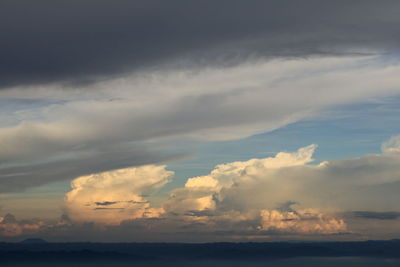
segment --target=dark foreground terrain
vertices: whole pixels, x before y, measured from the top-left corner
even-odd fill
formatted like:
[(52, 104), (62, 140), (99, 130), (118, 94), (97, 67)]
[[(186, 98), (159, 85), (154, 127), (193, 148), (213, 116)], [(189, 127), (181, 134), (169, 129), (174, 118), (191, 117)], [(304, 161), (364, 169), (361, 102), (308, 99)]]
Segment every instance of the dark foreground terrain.
[(318, 266), (400, 266), (400, 240), (355, 242), (332, 242), (292, 243), (279, 242), (273, 243), (217, 243), (195, 244), (169, 243), (50, 243), (28, 240), (27, 242), (15, 243), (0, 243), (0, 266), (132, 266), (223, 266)]

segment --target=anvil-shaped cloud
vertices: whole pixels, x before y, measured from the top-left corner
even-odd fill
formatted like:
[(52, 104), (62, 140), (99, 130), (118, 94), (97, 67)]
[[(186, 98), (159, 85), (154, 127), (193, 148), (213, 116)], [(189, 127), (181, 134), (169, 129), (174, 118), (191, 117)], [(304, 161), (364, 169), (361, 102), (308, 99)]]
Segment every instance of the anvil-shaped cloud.
[(159, 217), (162, 209), (151, 208), (149, 202), (141, 195), (150, 193), (158, 189), (167, 183), (174, 172), (165, 170), (165, 166), (160, 166), (148, 165), (140, 167), (121, 169), (102, 173), (79, 177), (72, 182), (73, 190), (68, 193), (65, 197), (66, 208), (69, 216), (72, 220), (80, 222), (95, 222), (99, 224), (119, 224), (121, 221), (138, 218), (144, 218)]

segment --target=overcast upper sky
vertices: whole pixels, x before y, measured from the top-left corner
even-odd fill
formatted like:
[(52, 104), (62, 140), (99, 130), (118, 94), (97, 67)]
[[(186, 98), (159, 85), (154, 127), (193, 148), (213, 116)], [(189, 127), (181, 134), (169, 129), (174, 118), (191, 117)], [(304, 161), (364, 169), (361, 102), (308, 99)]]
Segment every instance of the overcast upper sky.
[[(191, 241), (286, 238), (321, 239), (398, 238), (398, 202), (400, 147), (399, 105), (400, 87), (400, 34), (399, 1), (320, 1), (259, 0), (249, 1), (166, 1), (40, 0), (34, 1), (2, 0), (0, 7), (0, 238), (14, 240), (30, 235), (43, 236), (55, 240), (95, 240), (96, 233), (103, 231), (104, 241), (126, 240)], [(136, 232), (151, 223), (156, 230)]]
[(0, 85), (3, 89), (12, 86), (28, 86), (53, 82), (88, 83), (142, 69), (162, 68), (166, 69), (213, 65), (223, 66), (231, 64), (238, 64), (245, 60), (251, 59), (283, 57), (306, 57), (316, 55), (339, 55), (395, 51), (400, 41), (398, 25), (400, 20), (397, 11), (400, 5), (396, 0), (384, 0), (379, 2), (366, 0), (348, 1), (344, 0), (328, 1), (309, 0), (297, 1), (284, 0), (218, 1), (207, 0), (203, 1), (166, 1), (158, 0), (128, 1), (84, 0), (60, 1), (42, 0), (34, 1), (5, 0), (0, 3), (0, 20), (2, 39), (0, 46), (1, 68)]

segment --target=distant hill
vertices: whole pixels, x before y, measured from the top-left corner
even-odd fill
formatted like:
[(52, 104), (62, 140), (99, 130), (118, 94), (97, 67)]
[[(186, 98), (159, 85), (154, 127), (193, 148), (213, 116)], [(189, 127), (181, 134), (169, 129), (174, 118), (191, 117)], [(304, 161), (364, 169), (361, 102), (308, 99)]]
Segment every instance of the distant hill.
[(30, 238), (26, 239), (20, 242), (22, 244), (44, 244), (48, 243), (48, 242), (40, 238)]

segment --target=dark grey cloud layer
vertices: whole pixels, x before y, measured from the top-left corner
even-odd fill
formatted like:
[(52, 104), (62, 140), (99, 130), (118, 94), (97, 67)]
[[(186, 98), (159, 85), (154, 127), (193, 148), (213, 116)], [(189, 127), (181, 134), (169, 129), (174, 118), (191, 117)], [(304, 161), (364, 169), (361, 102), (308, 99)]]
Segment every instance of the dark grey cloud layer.
[(4, 87), (52, 82), (89, 82), (105, 77), (149, 67), (162, 66), (170, 62), (181, 62), (182, 66), (204, 64), (228, 64), (237, 63), (249, 58), (286, 56), (284, 57), (328, 54), (361, 53), (373, 50), (392, 50), (398, 48), (400, 43), (400, 18), (398, 14), (400, 2), (395, 0), (374, 1), (370, 0), (354, 1), (337, 0), (333, 1), (307, 0), (300, 1), (278, 0), (256, 0), (248, 1), (226, 0), (217, 1), (211, 0), (198, 1), (184, 0), (118, 0), (114, 1), (98, 0), (70, 0), (66, 1), (40, 0), (3, 0), (0, 4), (0, 87)]
[(175, 160), (183, 157), (183, 155), (178, 156), (150, 150), (140, 147), (126, 147), (125, 149), (113, 150), (109, 147), (104, 150), (93, 151), (92, 154), (84, 157), (76, 156), (72, 158), (62, 158), (48, 162), (48, 161), (34, 165), (28, 164), (24, 166), (15, 166), (1, 169), (0, 178), (0, 193), (22, 191), (28, 188), (83, 175), (87, 174), (132, 166), (143, 165), (151, 163), (158, 163), (170, 160)]
[(383, 212), (365, 211), (356, 211), (352, 213), (357, 217), (368, 219), (390, 220), (394, 220), (400, 218), (400, 212)]

